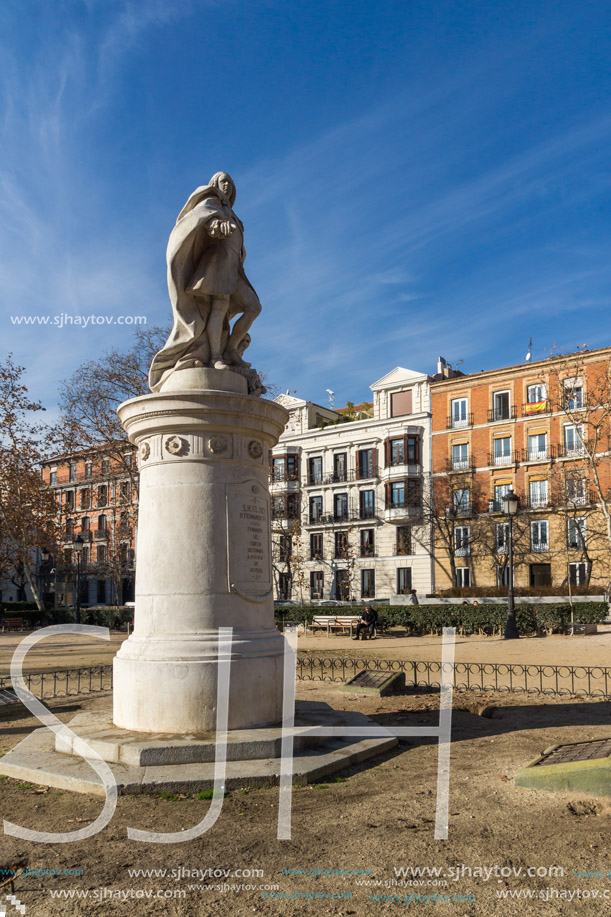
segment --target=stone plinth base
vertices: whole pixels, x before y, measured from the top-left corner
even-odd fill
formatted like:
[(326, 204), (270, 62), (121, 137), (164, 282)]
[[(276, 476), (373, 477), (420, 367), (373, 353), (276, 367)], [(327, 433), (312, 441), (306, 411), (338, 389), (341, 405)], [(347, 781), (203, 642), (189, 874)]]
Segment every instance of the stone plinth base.
[[(172, 792), (193, 793), (214, 788), (214, 743), (212, 737), (198, 736), (177, 738), (165, 735), (142, 738), (113, 728), (109, 713), (78, 714), (69, 726), (108, 761), (121, 794)], [(293, 762), (293, 783), (317, 782), (326, 776), (384, 753), (397, 745), (397, 738), (391, 733), (376, 738), (331, 738), (317, 734), (303, 735), (305, 729), (315, 725), (324, 729), (341, 726), (369, 728), (378, 726), (362, 714), (334, 711), (326, 704), (298, 701), (296, 710), (295, 744)], [(44, 727), (34, 731), (0, 760), (0, 773), (12, 778), (82, 793), (104, 795), (104, 788), (97, 775), (83, 758), (73, 755), (69, 746), (58, 752), (54, 733)], [(249, 786), (275, 785), (279, 783), (281, 728), (242, 730), (228, 737), (225, 785), (228, 789)]]

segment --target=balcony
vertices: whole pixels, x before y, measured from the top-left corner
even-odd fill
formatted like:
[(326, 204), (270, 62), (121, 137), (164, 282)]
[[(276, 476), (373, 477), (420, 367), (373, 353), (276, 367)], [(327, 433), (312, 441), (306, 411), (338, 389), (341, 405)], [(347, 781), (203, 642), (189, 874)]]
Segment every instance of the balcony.
[(549, 552), (550, 548), (549, 547), (549, 543), (532, 543), (531, 546), (531, 552), (536, 553), (542, 553)]
[(523, 501), (520, 501), (520, 508), (524, 508), (530, 510), (537, 510), (548, 509), (551, 505), (551, 499), (547, 496), (534, 496), (528, 498)]
[(463, 545), (459, 547), (455, 547), (454, 552), (454, 557), (465, 557), (470, 555), (470, 545)]
[(95, 531), (94, 535), (95, 541), (108, 541), (108, 531), (105, 529)]
[(298, 490), (300, 485), (299, 476), (294, 473), (273, 473), (270, 477), (270, 493), (287, 492), (293, 492)]
[(377, 466), (370, 467), (364, 468), (357, 468), (355, 474), (355, 479), (360, 481), (365, 480), (369, 480), (378, 479), (379, 475), (379, 470)]
[(374, 546), (368, 547), (361, 547), (359, 556), (363, 558), (376, 557), (377, 555)]
[(557, 457), (562, 458), (570, 459), (577, 458), (583, 458), (587, 453), (584, 443), (577, 443), (567, 446), (566, 444), (557, 446)]
[(522, 404), (522, 415), (526, 417), (542, 415), (551, 413), (553, 409), (550, 400), (543, 400), (539, 402), (530, 402)]
[(452, 416), (447, 416), (447, 420), (446, 429), (459, 429), (468, 427), (473, 425), (473, 413), (468, 413), (465, 418), (456, 418)]
[(506, 454), (488, 453), (488, 465), (496, 467), (506, 467), (517, 463), (520, 459), (520, 453), (514, 450)]
[(79, 536), (82, 540), (82, 541), (87, 543), (92, 541), (92, 534), (91, 530), (87, 529), (89, 530), (82, 530), (79, 532)]
[(387, 506), (384, 512), (384, 518), (386, 522), (397, 524), (411, 521), (420, 517), (422, 512), (422, 506), (419, 504), (410, 504), (406, 502), (404, 503), (398, 503)]
[(517, 409), (515, 405), (511, 405), (508, 409), (493, 408), (488, 410), (488, 416), (487, 414), (488, 423), (498, 422), (517, 419)]
[(447, 459), (446, 464), (446, 473), (472, 473), (475, 469), (475, 464), (471, 456), (461, 460)]
[(548, 462), (554, 459), (555, 453), (555, 447), (547, 447), (541, 450), (527, 449), (522, 449), (521, 460), (524, 463)]

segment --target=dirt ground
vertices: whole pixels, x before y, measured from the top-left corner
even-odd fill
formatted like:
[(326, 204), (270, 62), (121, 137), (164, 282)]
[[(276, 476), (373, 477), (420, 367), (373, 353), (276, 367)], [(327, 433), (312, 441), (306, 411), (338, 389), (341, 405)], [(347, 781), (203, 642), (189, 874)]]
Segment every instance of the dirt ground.
[[(488, 662), (588, 666), (611, 666), (611, 625), (599, 625), (599, 633), (591, 635), (536, 637), (523, 637), (519, 640), (507, 641), (499, 637), (455, 636), (455, 659), (459, 662)], [(298, 648), (300, 652), (345, 655), (356, 655), (394, 659), (439, 661), (441, 653), (441, 636), (406, 637), (402, 631), (398, 630), (371, 641), (356, 641), (347, 636), (334, 635), (328, 638), (323, 634), (299, 636)], [(127, 635), (123, 633), (111, 632), (109, 641), (93, 638), (68, 635), (48, 638), (36, 645), (29, 651), (24, 664), (24, 672), (37, 672), (110, 663)], [(8, 674), (12, 656), (24, 633), (0, 634), (0, 676)]]
[[(387, 754), (317, 785), (294, 788), (291, 840), (277, 840), (278, 788), (232, 790), (225, 798), (220, 818), (207, 834), (185, 844), (143, 844), (127, 839), (127, 826), (169, 832), (192, 826), (202, 819), (211, 803), (194, 798), (121, 797), (111, 823), (94, 838), (71, 844), (36, 844), (0, 834), (0, 867), (22, 866), (31, 870), (83, 870), (82, 875), (30, 875), (16, 880), (14, 893), (26, 907), (26, 917), (53, 915), (235, 915), (401, 913), (406, 906), (421, 914), (482, 915), (610, 914), (611, 906), (611, 869), (608, 852), (611, 823), (611, 800), (572, 794), (550, 794), (513, 787), (515, 771), (551, 744), (611, 736), (611, 702), (465, 693), (454, 696), (448, 840), (434, 840), (438, 745), (433, 738), (409, 740)], [(45, 831), (74, 830), (93, 820), (101, 810), (101, 799), (25, 785), (0, 777), (0, 815), (19, 825)], [(339, 709), (362, 711), (383, 725), (436, 725), (438, 697), (434, 694), (404, 694), (381, 699), (344, 694), (331, 684), (298, 682), (298, 698), (326, 701)], [(0, 719), (0, 752), (6, 752), (37, 724), (30, 717)], [(99, 709), (110, 702), (106, 695), (53, 703), (53, 710), (66, 722), (83, 709)], [(394, 871), (403, 867), (440, 868), (438, 878), (403, 878)], [(523, 875), (529, 867), (542, 872), (551, 867), (561, 871), (552, 876)], [(602, 870), (600, 877), (578, 877), (576, 870)], [(484, 704), (495, 706), (492, 716), (477, 715)], [(129, 874), (137, 869), (159, 871), (148, 876)], [(225, 869), (225, 876), (199, 872)], [(524, 899), (525, 892), (550, 898)], [(523, 897), (498, 897), (511, 891)], [(4, 899), (8, 914), (18, 914)], [(451, 901), (434, 900), (434, 896), (453, 897)]]

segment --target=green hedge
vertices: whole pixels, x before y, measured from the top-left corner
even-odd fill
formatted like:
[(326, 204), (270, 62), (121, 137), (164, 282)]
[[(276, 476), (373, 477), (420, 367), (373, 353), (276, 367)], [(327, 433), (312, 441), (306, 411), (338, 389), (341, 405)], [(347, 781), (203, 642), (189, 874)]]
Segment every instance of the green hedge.
[[(443, 627), (455, 627), (458, 632), (465, 634), (475, 633), (490, 634), (501, 632), (504, 628), (507, 615), (507, 604), (458, 604), (382, 606), (373, 605), (389, 627), (403, 626), (409, 634), (418, 635), (433, 633), (440, 634)], [(516, 614), (518, 629), (523, 634), (546, 632), (567, 632), (571, 619), (570, 603), (516, 604)], [(354, 606), (275, 606), (275, 618), (278, 624), (287, 619), (299, 624), (309, 623), (315, 615), (361, 615), (364, 605)], [(607, 603), (595, 602), (579, 602), (574, 607), (574, 620), (581, 623), (602, 623), (608, 615)]]
[[(121, 606), (103, 606), (99, 607), (82, 608), (80, 614), (81, 624), (103, 626), (112, 629), (118, 629), (134, 619), (134, 608)], [(74, 623), (76, 619), (76, 611), (74, 607), (63, 608), (51, 609), (47, 614), (47, 619), (50, 624)]]
[(27, 602), (9, 601), (0, 603), (0, 614), (7, 616), (23, 616), (23, 613), (28, 611), (37, 612), (38, 610), (35, 602)]

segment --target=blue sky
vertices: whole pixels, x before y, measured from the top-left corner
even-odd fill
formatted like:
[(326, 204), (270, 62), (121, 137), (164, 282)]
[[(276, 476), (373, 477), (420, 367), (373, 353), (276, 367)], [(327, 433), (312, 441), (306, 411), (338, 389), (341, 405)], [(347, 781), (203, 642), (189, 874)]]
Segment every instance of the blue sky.
[(369, 385), (397, 365), (433, 372), (439, 353), (468, 373), (522, 361), (532, 336), (534, 358), (545, 358), (555, 343), (562, 351), (611, 345), (611, 67), (611, 8), (600, 2), (395, 0), (343, 2), (251, 0), (4, 0), (0, 7), (0, 293), (2, 304), (0, 348), (28, 367), (29, 390), (52, 408), (58, 384), (80, 364), (130, 336), (123, 326), (69, 328), (15, 326), (11, 315), (145, 315), (149, 324), (170, 324), (164, 252), (170, 230), (189, 193), (219, 169), (230, 171), (238, 187), (236, 211), (246, 225), (247, 272), (264, 306), (253, 328), (250, 359), (282, 388), (323, 404), (331, 387), (339, 404), (368, 397)]

